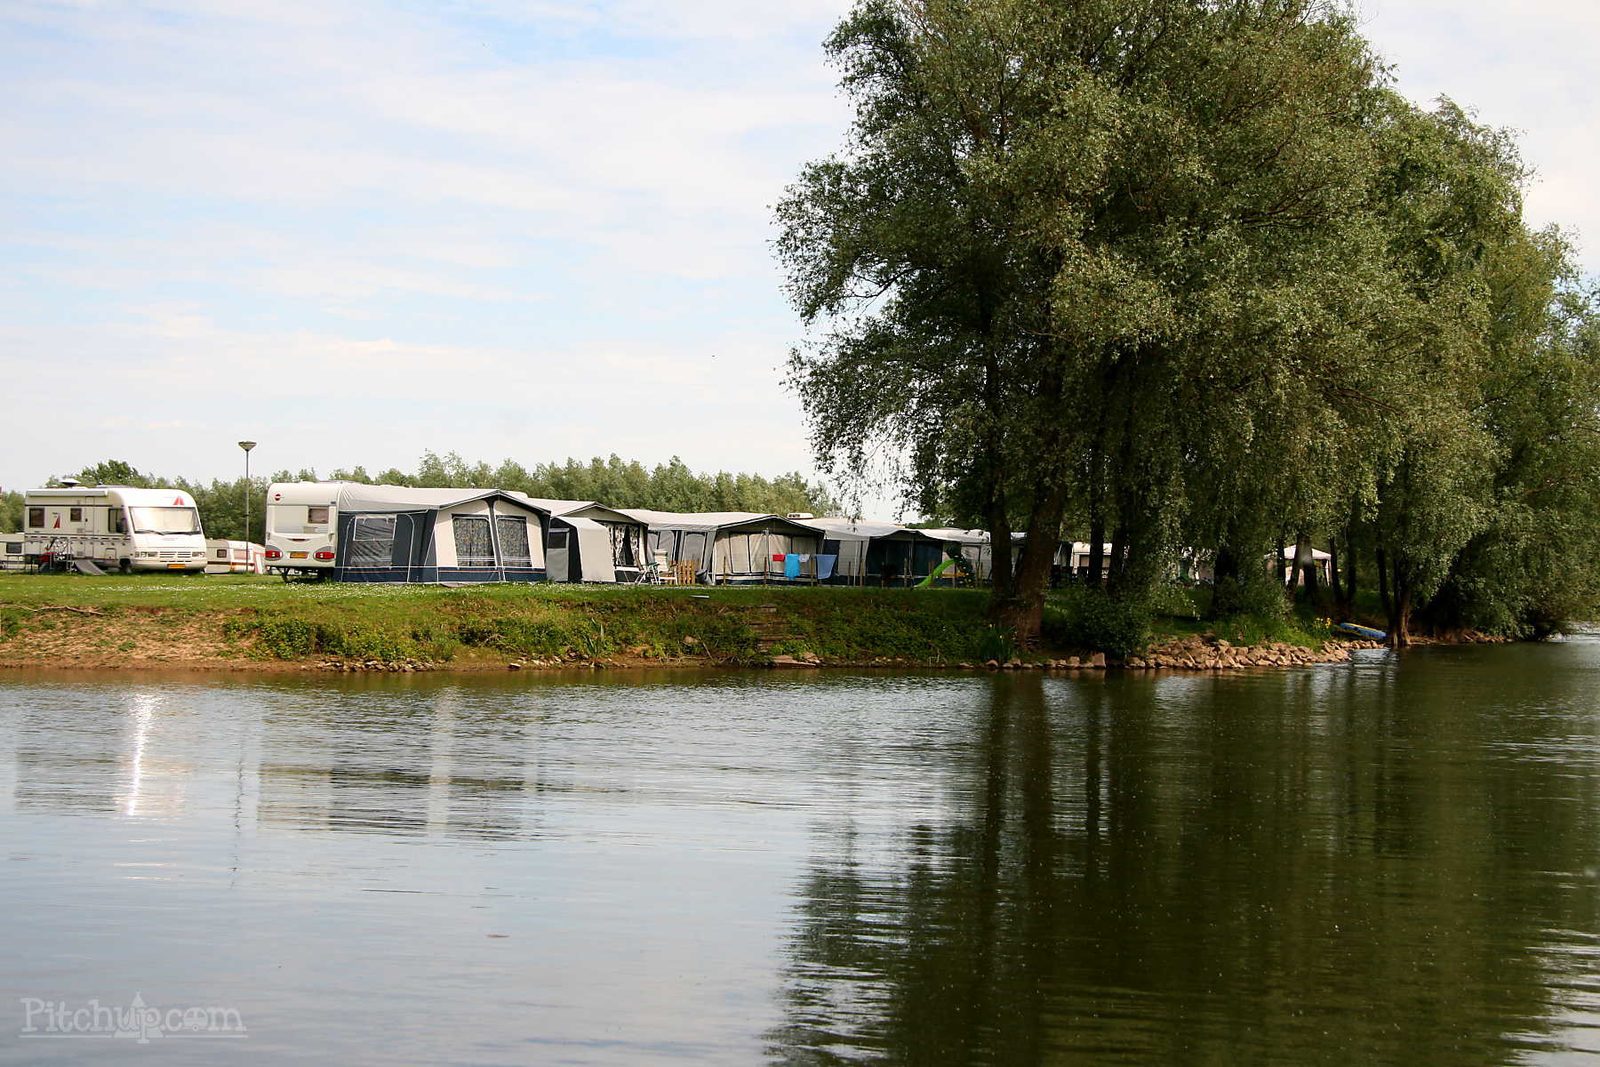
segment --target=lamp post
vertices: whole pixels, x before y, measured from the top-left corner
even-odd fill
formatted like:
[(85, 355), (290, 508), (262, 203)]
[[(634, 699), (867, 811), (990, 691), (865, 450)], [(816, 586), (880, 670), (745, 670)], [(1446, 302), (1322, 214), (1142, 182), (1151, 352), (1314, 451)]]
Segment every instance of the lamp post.
[[(250, 498), (252, 490), (249, 472), (250, 453), (256, 445), (256, 441), (238, 441), (240, 448), (244, 451), (245, 459), (244, 522), (244, 539), (247, 544), (251, 543), (250, 530)], [(247, 549), (247, 559), (249, 554)]]

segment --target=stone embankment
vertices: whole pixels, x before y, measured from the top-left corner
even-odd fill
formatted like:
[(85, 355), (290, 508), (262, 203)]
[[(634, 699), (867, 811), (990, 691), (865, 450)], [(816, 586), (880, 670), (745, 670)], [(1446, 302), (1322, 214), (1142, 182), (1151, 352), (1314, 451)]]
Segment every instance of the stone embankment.
[(1367, 640), (1342, 640), (1319, 650), (1276, 642), (1246, 647), (1235, 647), (1225, 640), (1196, 636), (1152, 647), (1143, 654), (1129, 657), (1123, 665), (1130, 669), (1159, 670), (1220, 671), (1275, 667), (1284, 667), (1346, 662), (1354, 650), (1381, 648), (1381, 643)]

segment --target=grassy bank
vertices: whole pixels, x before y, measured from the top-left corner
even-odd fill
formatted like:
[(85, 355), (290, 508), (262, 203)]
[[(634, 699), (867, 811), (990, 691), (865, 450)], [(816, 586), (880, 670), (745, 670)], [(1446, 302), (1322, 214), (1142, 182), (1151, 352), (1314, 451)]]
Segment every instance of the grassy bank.
[[(967, 590), (918, 591), (834, 588), (698, 588), (537, 585), (457, 588), (294, 583), (256, 576), (126, 577), (44, 576), (0, 573), (0, 665), (75, 667), (163, 666), (253, 670), (351, 664), (368, 667), (480, 669), (577, 663), (756, 665), (786, 660), (835, 664), (951, 666), (1009, 660), (1019, 653), (985, 620), (986, 593)], [(1236, 647), (1280, 645), (1319, 650), (1329, 637), (1325, 621), (1308, 617), (1204, 623), (1192, 591), (1175, 589), (1150, 613), (1133, 613), (1086, 589), (1052, 592), (1046, 611), (1043, 646), (1021, 657), (1037, 661), (1105, 652), (1114, 660), (1204, 637)]]
[(235, 665), (347, 662), (463, 667), (503, 665), (513, 661), (660, 661), (752, 665), (783, 656), (852, 663), (896, 662), (941, 665), (1005, 656), (1010, 650), (983, 619), (984, 595), (968, 591), (921, 592), (837, 589), (508, 586), (457, 588), (294, 583), (250, 576), (98, 578), (0, 574), (0, 663), (103, 667), (129, 663)]

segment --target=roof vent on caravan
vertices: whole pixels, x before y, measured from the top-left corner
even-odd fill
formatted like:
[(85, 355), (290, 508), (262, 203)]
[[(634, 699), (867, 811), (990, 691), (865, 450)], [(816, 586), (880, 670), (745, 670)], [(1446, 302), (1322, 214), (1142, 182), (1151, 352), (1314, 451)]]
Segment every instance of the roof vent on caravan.
[(74, 488), (79, 487), (82, 483), (77, 479), (71, 477), (60, 479), (59, 484), (61, 488)]
[(790, 512), (785, 517), (792, 520), (807, 520), (816, 518), (814, 513), (804, 512)]

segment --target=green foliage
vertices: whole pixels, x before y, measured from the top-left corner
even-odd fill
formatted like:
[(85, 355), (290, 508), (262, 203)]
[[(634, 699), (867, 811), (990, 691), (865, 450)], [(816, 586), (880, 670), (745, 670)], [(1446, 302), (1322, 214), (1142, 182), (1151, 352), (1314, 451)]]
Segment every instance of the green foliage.
[(1145, 604), (1180, 553), (1197, 550), (1217, 563), (1216, 614), (1280, 622), (1282, 596), (1254, 573), (1272, 547), (1327, 537), (1367, 554), (1358, 572), (1382, 577), (1392, 629), (1403, 642), (1414, 608), (1436, 623), (1534, 634), (1600, 606), (1600, 427), (1594, 305), (1576, 292), (1569, 252), (1556, 233), (1531, 234), (1522, 218), (1523, 167), (1514, 140), (1447, 100), (1427, 112), (1394, 93), (1344, 9), (1313, 0), (1044, 5), (1018, 0), (858, 0), (826, 45), (856, 119), (842, 150), (804, 168), (776, 209), (789, 296), (811, 333), (790, 362), (823, 468), (862, 478), (877, 453), (906, 457), (895, 472), (909, 501), (1004, 540), (1013, 528), (1029, 532), (1016, 576), (997, 570), (997, 615), (1027, 640), (1061, 530), (1116, 545), (1108, 567), (1113, 600)]
[(287, 619), (268, 619), (241, 625), (233, 621), (225, 626), (225, 636), (238, 636), (253, 632), (259, 649), (265, 654), (277, 659), (294, 660), (309, 658), (318, 650), (318, 628), (304, 620), (291, 618)]
[[(109, 459), (86, 467), (79, 471), (74, 477), (83, 484), (91, 486), (106, 485), (115, 485), (146, 488), (160, 486), (165, 484), (153, 476), (145, 474), (126, 461), (114, 459)], [(52, 477), (49, 484), (57, 484), (60, 480)]]
[[(1176, 0), (1137, 5), (1041, 5), (1015, 0), (936, 0), (913, 6), (861, 0), (828, 41), (857, 118), (845, 151), (807, 167), (777, 209), (791, 299), (816, 336), (791, 362), (821, 463), (857, 473), (881, 444), (906, 457), (906, 494), (929, 511), (983, 522), (1000, 539), (1014, 523), (1029, 531), (1014, 599), (1004, 570), (997, 604), (1040, 602), (1056, 537), (1071, 508), (1116, 530), (1115, 585), (1136, 600), (1158, 581), (1197, 495), (1225, 507), (1258, 505), (1268, 471), (1322, 458), (1311, 424), (1326, 414), (1322, 377), (1369, 347), (1354, 315), (1374, 271), (1353, 263), (1371, 244), (1360, 210), (1371, 174), (1367, 120), (1378, 99), (1373, 60), (1346, 20), (1311, 2), (1202, 5)], [(1246, 447), (1251, 491), (1233, 482)]]
[(0, 494), (0, 533), (13, 533), (21, 530), (24, 517), (24, 495), (20, 492), (6, 491)]
[(1060, 646), (1099, 650), (1115, 656), (1127, 656), (1145, 647), (1150, 637), (1150, 616), (1148, 608), (1142, 603), (1112, 596), (1102, 589), (1084, 585), (1076, 585), (1050, 594), (1043, 619), (1043, 632), (1049, 643)]
[(976, 651), (976, 658), (986, 662), (991, 660), (1003, 663), (1010, 661), (1016, 654), (1017, 650), (1014, 635), (1004, 628), (995, 626), (987, 626), (980, 631)]

